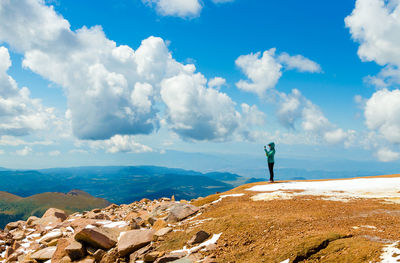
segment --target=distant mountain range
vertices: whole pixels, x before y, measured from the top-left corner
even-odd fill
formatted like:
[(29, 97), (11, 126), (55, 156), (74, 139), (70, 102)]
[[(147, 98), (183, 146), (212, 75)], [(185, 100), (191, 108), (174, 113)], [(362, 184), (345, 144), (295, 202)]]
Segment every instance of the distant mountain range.
[(20, 196), (25, 197), (46, 192), (59, 192), (66, 193), (74, 189), (79, 189), (88, 193), (96, 197), (103, 198), (109, 201), (117, 204), (128, 203), (139, 200), (143, 198), (156, 199), (162, 197), (174, 195), (177, 200), (182, 199), (190, 200), (195, 198), (229, 190), (239, 185), (252, 182), (261, 181), (261, 179), (249, 178), (242, 177), (236, 174), (220, 172), (202, 173), (188, 170), (151, 166), (107, 166), (103, 167), (87, 167), (59, 168), (39, 170), (14, 170), (0, 169), (0, 191), (5, 191)]
[(29, 216), (33, 215), (41, 217), (48, 208), (55, 207), (63, 210), (68, 213), (78, 212), (90, 210), (96, 208), (103, 208), (111, 204), (111, 203), (104, 199), (94, 197), (89, 194), (79, 190), (73, 190), (66, 194), (54, 192), (50, 192), (33, 195), (25, 198), (6, 192), (0, 192), (0, 228), (3, 228), (8, 222), (20, 220), (26, 220)]

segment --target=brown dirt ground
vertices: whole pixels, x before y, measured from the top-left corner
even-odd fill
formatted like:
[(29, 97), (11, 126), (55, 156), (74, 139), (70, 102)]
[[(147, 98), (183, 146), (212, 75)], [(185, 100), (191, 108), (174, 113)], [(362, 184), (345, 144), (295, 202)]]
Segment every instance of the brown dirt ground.
[[(240, 197), (228, 197), (215, 204), (208, 205), (200, 216), (196, 217), (193, 221), (210, 218), (214, 218), (194, 227), (189, 224), (178, 227), (184, 231), (172, 232), (167, 235), (164, 242), (160, 243), (160, 249), (170, 250), (181, 249), (194, 233), (199, 230), (204, 230), (210, 233), (223, 233), (217, 243), (216, 251), (206, 253), (213, 253), (216, 257), (217, 262), (280, 262), (289, 258), (291, 262), (379, 262), (383, 246), (400, 239), (400, 204), (387, 203), (379, 200), (363, 199), (356, 199), (349, 202), (342, 202), (322, 200), (318, 197), (312, 196), (296, 197), (290, 200), (253, 201), (249, 198), (257, 193), (244, 190), (259, 183), (241, 186), (223, 194), (240, 193), (246, 193)], [(202, 205), (207, 204), (219, 198), (220, 194), (193, 201), (194, 205)], [(361, 227), (356, 230), (352, 227), (364, 225), (375, 226), (376, 229)]]

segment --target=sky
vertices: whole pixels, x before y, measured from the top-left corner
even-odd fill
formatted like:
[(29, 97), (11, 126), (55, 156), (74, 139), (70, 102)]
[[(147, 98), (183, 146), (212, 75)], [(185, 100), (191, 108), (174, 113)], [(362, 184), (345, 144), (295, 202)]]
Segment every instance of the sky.
[[(208, 160), (225, 159), (224, 166), (215, 169), (238, 165), (237, 159), (257, 158), (263, 167), (263, 146), (274, 140), (277, 145), (277, 166), (280, 160), (307, 160), (308, 168), (323, 160), (340, 163), (347, 161), (400, 165), (400, 0), (308, 1), (282, 0), (278, 1), (236, 0), (115, 0), (111, 1), (39, 0), (0, 0), (0, 166), (20, 169), (91, 165), (123, 165), (160, 164), (172, 167), (199, 168), (196, 158), (184, 156), (208, 156)], [(282, 162), (281, 166), (296, 168), (296, 164)], [(247, 170), (252, 168), (253, 162), (248, 162)]]

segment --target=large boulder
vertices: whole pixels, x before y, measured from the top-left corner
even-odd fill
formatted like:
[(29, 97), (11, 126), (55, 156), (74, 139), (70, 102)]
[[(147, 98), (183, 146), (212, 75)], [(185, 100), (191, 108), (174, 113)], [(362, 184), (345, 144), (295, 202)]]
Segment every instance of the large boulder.
[(75, 235), (75, 240), (79, 242), (83, 242), (88, 244), (95, 248), (99, 248), (101, 249), (108, 250), (115, 246), (117, 242), (117, 238), (111, 233), (105, 229), (94, 227), (87, 227), (85, 228), (84, 228)]
[(173, 205), (169, 208), (169, 212), (168, 215), (166, 219), (167, 222), (174, 223), (182, 220), (196, 213), (199, 209), (198, 207), (188, 204), (182, 203), (178, 203)]
[(57, 224), (62, 222), (67, 219), (67, 214), (62, 210), (54, 208), (49, 208), (38, 222), (39, 223), (43, 225)]
[(123, 257), (145, 246), (151, 242), (153, 240), (154, 232), (153, 230), (132, 230), (130, 231), (122, 232), (119, 238), (118, 245), (117, 244), (118, 253)]
[(56, 250), (56, 247), (54, 246), (50, 247), (47, 247), (38, 251), (37, 251), (31, 255), (31, 258), (35, 260), (41, 261), (45, 261), (51, 259)]

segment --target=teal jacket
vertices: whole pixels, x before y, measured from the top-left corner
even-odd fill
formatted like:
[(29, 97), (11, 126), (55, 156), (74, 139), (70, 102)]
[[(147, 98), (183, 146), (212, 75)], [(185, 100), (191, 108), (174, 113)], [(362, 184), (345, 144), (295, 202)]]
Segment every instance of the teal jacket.
[(268, 160), (268, 163), (274, 163), (274, 156), (276, 151), (275, 150), (275, 145), (272, 141), (271, 143), (267, 145), (271, 147), (269, 148), (272, 150), (268, 151), (267, 149), (264, 149)]

